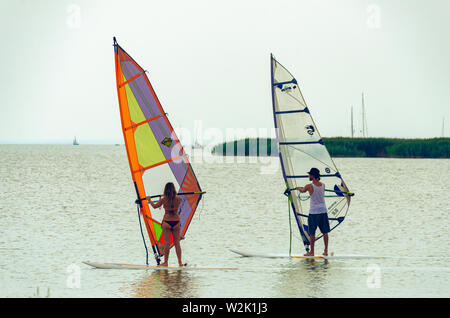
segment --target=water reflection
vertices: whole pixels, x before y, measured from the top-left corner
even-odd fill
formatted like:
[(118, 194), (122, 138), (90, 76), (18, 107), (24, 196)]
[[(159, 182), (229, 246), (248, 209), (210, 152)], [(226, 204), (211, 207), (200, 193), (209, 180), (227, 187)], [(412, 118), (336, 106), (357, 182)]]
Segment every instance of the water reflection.
[(188, 271), (180, 270), (175, 271), (167, 270), (158, 270), (154, 271), (147, 271), (144, 276), (140, 281), (131, 284), (131, 297), (148, 298), (163, 298), (167, 297), (172, 298), (181, 298), (198, 297), (193, 281), (192, 273), (188, 273)]
[(287, 268), (284, 269), (280, 272), (281, 276), (281, 283), (278, 297), (329, 297), (330, 293), (328, 287), (329, 282), (328, 278), (330, 267), (328, 260), (322, 260), (307, 259), (305, 260), (291, 261)]

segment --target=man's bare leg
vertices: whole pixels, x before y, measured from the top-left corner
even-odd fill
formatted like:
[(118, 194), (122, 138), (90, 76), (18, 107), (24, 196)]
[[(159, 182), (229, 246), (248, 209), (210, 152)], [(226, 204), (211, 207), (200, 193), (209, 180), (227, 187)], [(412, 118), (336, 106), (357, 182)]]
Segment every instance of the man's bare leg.
[(323, 236), (324, 240), (324, 244), (325, 246), (323, 254), (324, 256), (328, 256), (328, 233), (325, 233)]
[(314, 256), (314, 249), (315, 237), (314, 235), (310, 235), (310, 252), (303, 255), (306, 256)]

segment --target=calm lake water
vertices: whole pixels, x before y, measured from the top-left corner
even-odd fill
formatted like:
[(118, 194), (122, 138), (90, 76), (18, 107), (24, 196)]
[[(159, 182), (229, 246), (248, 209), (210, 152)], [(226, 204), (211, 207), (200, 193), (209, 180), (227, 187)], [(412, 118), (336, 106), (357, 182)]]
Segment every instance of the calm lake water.
[[(334, 159), (351, 191), (356, 192), (346, 219), (330, 236), (330, 252), (337, 254), (360, 254), (386, 257), (381, 259), (318, 260), (243, 258), (229, 251), (235, 249), (265, 253), (289, 253), (289, 215), (278, 158), (252, 158), (253, 162), (240, 158), (240, 162), (225, 162), (222, 157), (212, 158), (221, 162), (192, 162), (202, 188), (207, 191), (182, 243), (184, 261), (197, 266), (239, 267), (238, 271), (161, 271), (99, 270), (88, 267), (81, 261), (145, 263), (145, 253), (138, 223), (134, 192), (124, 146), (0, 145), (0, 280), (1, 284), (0, 297), (283, 297), (450, 297), (450, 236), (449, 227), (450, 159), (417, 159), (339, 158)], [(296, 254), (305, 253), (298, 239), (299, 235), (294, 231), (293, 250)], [(174, 250), (169, 263), (177, 265)], [(324, 242), (319, 241), (316, 247), (320, 253)]]

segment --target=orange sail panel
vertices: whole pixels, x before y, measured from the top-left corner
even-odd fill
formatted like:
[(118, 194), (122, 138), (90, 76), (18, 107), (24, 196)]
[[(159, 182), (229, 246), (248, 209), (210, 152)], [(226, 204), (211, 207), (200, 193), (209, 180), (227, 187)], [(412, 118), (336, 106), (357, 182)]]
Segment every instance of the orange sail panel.
[[(173, 182), (179, 193), (188, 192), (195, 192), (195, 194), (181, 196), (182, 200), (179, 211), (181, 223), (181, 234), (184, 236), (201, 198), (201, 188), (181, 144), (176, 135), (168, 119), (144, 70), (118, 44), (114, 37), (114, 43), (116, 79), (122, 128), (131, 173), (138, 198), (143, 198), (147, 196), (158, 195), (163, 192), (164, 187), (167, 182)], [(141, 212), (157, 261), (159, 256), (160, 245), (164, 244), (160, 222), (152, 218), (150, 207), (147, 201), (143, 199), (141, 207)]]

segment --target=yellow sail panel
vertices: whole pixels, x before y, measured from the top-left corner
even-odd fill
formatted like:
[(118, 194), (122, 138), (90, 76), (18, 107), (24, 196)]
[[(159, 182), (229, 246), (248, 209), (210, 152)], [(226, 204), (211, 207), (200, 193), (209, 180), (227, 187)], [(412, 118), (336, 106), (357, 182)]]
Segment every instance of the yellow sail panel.
[[(156, 138), (149, 125), (138, 125), (134, 132), (134, 140), (139, 164), (143, 167), (148, 167), (163, 161), (166, 159), (160, 147)], [(124, 85), (126, 93), (131, 120), (134, 124), (146, 121), (146, 118), (141, 109), (131, 89), (128, 84)], [(124, 76), (124, 81), (126, 80)]]
[[(128, 101), (128, 105), (130, 116), (131, 121), (134, 123), (138, 123), (146, 120), (145, 116), (142, 111), (129, 85), (130, 84), (122, 85), (125, 89), (126, 95)], [(126, 79), (125, 76), (123, 76), (123, 80), (125, 83)]]

